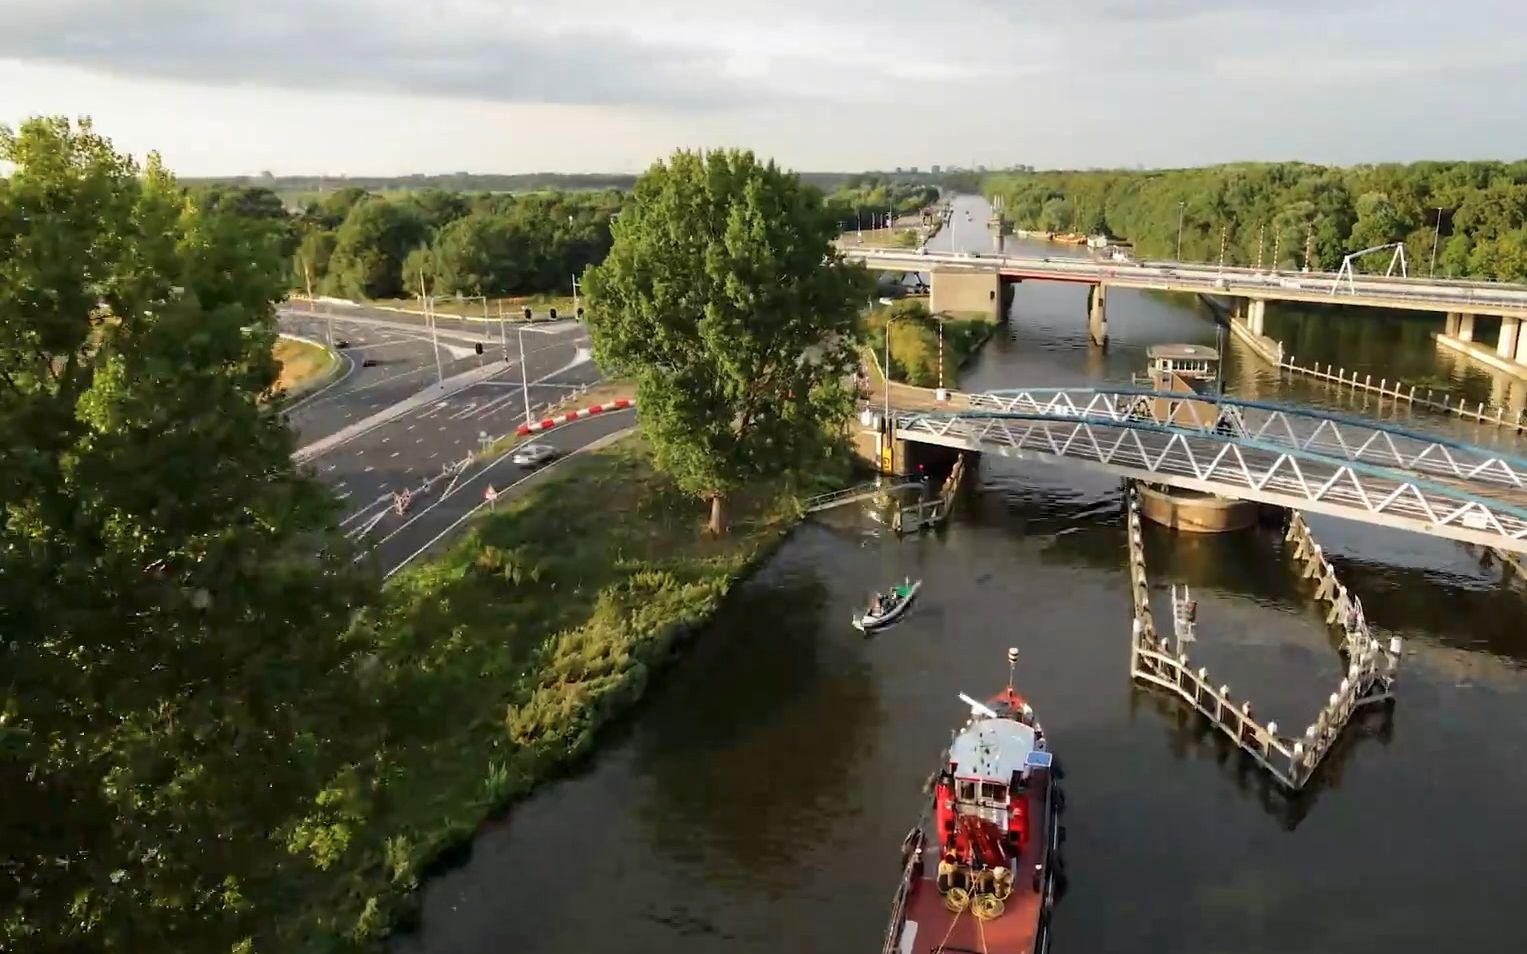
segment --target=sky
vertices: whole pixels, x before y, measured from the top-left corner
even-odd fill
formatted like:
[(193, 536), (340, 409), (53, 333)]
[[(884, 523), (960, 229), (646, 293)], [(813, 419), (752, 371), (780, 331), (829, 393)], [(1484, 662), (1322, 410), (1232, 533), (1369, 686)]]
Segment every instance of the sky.
[(743, 146), (801, 170), (840, 171), (930, 166), (1147, 167), (1284, 159), (1340, 163), (1527, 156), (1527, 0), (751, 0), (0, 0), (0, 124), (39, 114), (87, 115), (121, 149), (140, 155), (153, 148), (181, 175), (293, 174), (368, 175), (458, 172), (635, 172), (678, 147)]

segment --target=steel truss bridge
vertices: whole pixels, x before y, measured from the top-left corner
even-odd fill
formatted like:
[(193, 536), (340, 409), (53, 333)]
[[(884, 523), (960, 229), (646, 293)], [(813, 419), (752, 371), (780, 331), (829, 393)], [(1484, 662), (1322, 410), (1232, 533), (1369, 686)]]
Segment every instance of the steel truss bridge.
[(940, 411), (895, 411), (894, 433), (900, 439), (1016, 458), (1074, 462), (1126, 478), (1319, 513), (1527, 554), (1527, 459), (1364, 419), (1269, 403), (1122, 387), (1007, 390), (968, 395), (968, 405)]

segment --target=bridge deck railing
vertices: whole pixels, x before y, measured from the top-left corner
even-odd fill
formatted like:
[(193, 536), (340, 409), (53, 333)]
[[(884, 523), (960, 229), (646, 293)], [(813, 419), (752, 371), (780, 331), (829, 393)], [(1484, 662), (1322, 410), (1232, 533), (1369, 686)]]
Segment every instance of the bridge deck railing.
[[(967, 395), (970, 417), (979, 412), (1035, 412), (1057, 417), (1121, 420), (1138, 418), (1143, 412), (1163, 423), (1190, 430), (1214, 431), (1229, 423), (1245, 425), (1245, 434), (1300, 449), (1312, 448), (1344, 457), (1471, 479), (1481, 475), (1518, 488), (1527, 488), (1527, 458), (1434, 434), (1347, 414), (1228, 396), (1190, 396), (1146, 387), (1114, 387), (996, 391)], [(1164, 420), (1158, 413), (1163, 404), (1170, 410)], [(1224, 409), (1236, 409), (1235, 415), (1223, 414)]]
[(1102, 467), (1121, 476), (1306, 509), (1520, 551), (1527, 551), (1527, 498), (1514, 490), (1488, 497), (1474, 491), (1493, 489), (1465, 481), (1437, 482), (1407, 472), (1267, 444), (1230, 434), (1186, 432), (1147, 420), (1060, 420), (1043, 413), (1008, 412), (970, 417), (958, 413), (912, 414), (899, 419), (898, 437), (1010, 456), (1038, 456), (1074, 460)]

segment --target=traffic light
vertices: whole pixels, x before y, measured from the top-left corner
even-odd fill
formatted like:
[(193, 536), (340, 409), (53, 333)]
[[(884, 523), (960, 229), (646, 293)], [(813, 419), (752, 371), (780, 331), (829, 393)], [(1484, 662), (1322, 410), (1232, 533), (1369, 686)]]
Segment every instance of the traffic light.
[(526, 322), (530, 322), (532, 319), (532, 311), (530, 307), (527, 306), (523, 308), (523, 317)]
[(549, 320), (555, 321), (557, 317), (557, 312), (555, 308), (549, 308)]
[(476, 342), (474, 346), (476, 354), (480, 356), (484, 353), (483, 344), (480, 342)]
[(576, 319), (581, 322), (583, 320), (584, 312), (583, 307), (579, 306), (576, 312)]

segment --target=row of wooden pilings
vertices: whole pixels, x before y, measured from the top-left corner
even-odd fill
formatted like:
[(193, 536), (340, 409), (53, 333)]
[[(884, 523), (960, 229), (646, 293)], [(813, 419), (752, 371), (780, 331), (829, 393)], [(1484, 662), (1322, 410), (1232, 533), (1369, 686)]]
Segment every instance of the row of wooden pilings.
[[(1343, 648), (1348, 664), (1346, 675), (1301, 736), (1282, 736), (1275, 722), (1259, 722), (1249, 701), (1235, 702), (1227, 685), (1213, 683), (1206, 667), (1193, 668), (1183, 647), (1186, 640), (1179, 638), (1175, 647), (1156, 631), (1151, 610), (1138, 492), (1133, 482), (1127, 488), (1128, 555), (1133, 607), (1130, 669), (1132, 679), (1170, 691), (1196, 709), (1289, 790), (1299, 790), (1309, 779), (1358, 708), (1390, 699), (1401, 651), (1398, 637), (1383, 648), (1370, 633), (1359, 601), (1345, 590), (1297, 511), (1291, 517), (1287, 539), (1295, 544), (1295, 558), (1303, 563), (1303, 576), (1316, 581), (1316, 598), (1330, 606), (1326, 619), (1344, 630)], [(1179, 604), (1174, 588), (1174, 618), (1192, 620), (1196, 610), (1185, 592)]]
[(1332, 363), (1301, 365), (1293, 355), (1284, 356), (1281, 342), (1275, 342), (1277, 349), (1269, 347), (1268, 340), (1254, 335), (1242, 320), (1232, 317), (1230, 327), (1259, 356), (1287, 374), (1309, 377), (1329, 383), (1337, 388), (1372, 394), (1404, 404), (1423, 407), (1465, 420), (1520, 431), (1527, 431), (1527, 409), (1510, 409), (1481, 402), (1468, 402), (1460, 396), (1381, 378), (1375, 382), (1371, 373), (1350, 372)]

